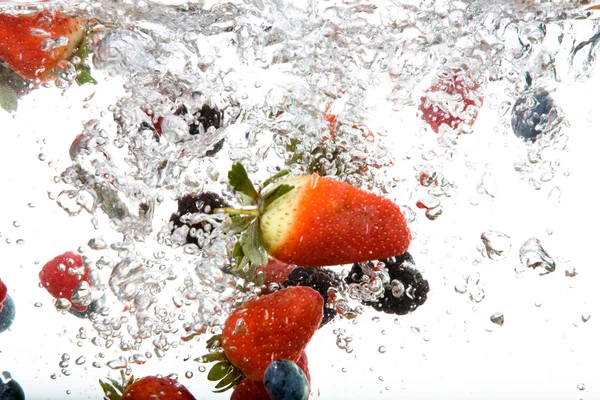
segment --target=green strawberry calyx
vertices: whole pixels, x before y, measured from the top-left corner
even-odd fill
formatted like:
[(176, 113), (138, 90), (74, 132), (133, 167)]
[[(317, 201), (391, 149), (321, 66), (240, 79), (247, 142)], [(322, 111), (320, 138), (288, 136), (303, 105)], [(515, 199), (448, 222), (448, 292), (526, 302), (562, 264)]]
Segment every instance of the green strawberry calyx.
[(257, 267), (268, 264), (268, 258), (262, 233), (260, 229), (260, 217), (267, 208), (277, 199), (293, 189), (293, 185), (277, 184), (279, 180), (289, 174), (289, 170), (283, 170), (269, 178), (257, 189), (250, 180), (244, 166), (239, 162), (234, 164), (228, 174), (229, 182), (235, 192), (239, 193), (241, 208), (227, 208), (215, 209), (213, 213), (223, 213), (231, 215), (226, 229), (240, 236), (232, 252), (232, 256), (235, 260), (235, 265), (231, 269), (232, 273), (246, 280), (261, 284), (260, 279), (257, 280)]
[(127, 378), (123, 370), (121, 370), (120, 376), (121, 380), (120, 382), (114, 379), (110, 378), (105, 378), (109, 381), (107, 382), (99, 380), (100, 385), (104, 391), (104, 395), (103, 400), (122, 400), (125, 389), (135, 381), (133, 374), (131, 377)]
[(207, 340), (207, 348), (210, 352), (202, 356), (195, 359), (196, 362), (207, 363), (217, 362), (211, 368), (208, 373), (207, 378), (209, 381), (218, 382), (215, 387), (214, 393), (222, 393), (238, 385), (245, 377), (243, 373), (228, 360), (225, 354), (220, 347), (221, 339), (221, 335), (217, 334)]

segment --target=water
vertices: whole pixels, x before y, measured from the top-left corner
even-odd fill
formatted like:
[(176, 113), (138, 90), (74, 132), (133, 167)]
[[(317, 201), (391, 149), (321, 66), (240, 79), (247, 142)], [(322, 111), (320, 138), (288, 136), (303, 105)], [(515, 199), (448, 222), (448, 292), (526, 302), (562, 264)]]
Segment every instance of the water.
[[(1, 367), (21, 383), (30, 399), (42, 395), (25, 365), (35, 364), (47, 398), (100, 397), (99, 379), (120, 373), (176, 375), (199, 398), (228, 398), (213, 394), (204, 369), (192, 360), (205, 352), (205, 341), (219, 331), (226, 316), (255, 290), (223, 271), (230, 265), (234, 238), (221, 230), (221, 217), (196, 213), (182, 216), (182, 227), (173, 230), (172, 214), (178, 211), (177, 199), (193, 192), (213, 192), (233, 203), (226, 175), (233, 161), (243, 161), (252, 179), (260, 182), (284, 166), (299, 174), (320, 173), (393, 199), (406, 213), (414, 239), (409, 251), (430, 287), (427, 302), (412, 313), (398, 318), (377, 312), (359, 301), (380, 299), (387, 284), (397, 297), (408, 291), (376, 264), (363, 283), (344, 286), (330, 293), (338, 315), (334, 323), (320, 330), (307, 349), (314, 392), (326, 398), (439, 398), (438, 390), (447, 398), (566, 398), (580, 396), (579, 383), (586, 382), (584, 395), (594, 398), (600, 391), (592, 372), (599, 355), (592, 342), (599, 332), (592, 315), (599, 306), (593, 283), (599, 276), (595, 264), (594, 161), (598, 144), (594, 88), (598, 14), (579, 2), (444, 1), (382, 2), (257, 0), (184, 4), (96, 2), (37, 4), (95, 19), (88, 41), (93, 56), (60, 65), (58, 79), (33, 90), (11, 86), (0, 98), (12, 114), (0, 113), (4, 142), (1, 150), (3, 211), (0, 215), (1, 278), (8, 286), (18, 312), (12, 328), (0, 335)], [(66, 251), (78, 251), (92, 270), (93, 286), (80, 286), (74, 298), (55, 302), (38, 284), (37, 273), (48, 260)], [(87, 63), (97, 84), (76, 85), (73, 69)], [(92, 314), (76, 319), (70, 306), (92, 303), (96, 308)], [(499, 383), (488, 370), (509, 371)], [(1, 10), (18, 8), (17, 3), (2, 3)], [(332, 268), (347, 273), (351, 265)]]

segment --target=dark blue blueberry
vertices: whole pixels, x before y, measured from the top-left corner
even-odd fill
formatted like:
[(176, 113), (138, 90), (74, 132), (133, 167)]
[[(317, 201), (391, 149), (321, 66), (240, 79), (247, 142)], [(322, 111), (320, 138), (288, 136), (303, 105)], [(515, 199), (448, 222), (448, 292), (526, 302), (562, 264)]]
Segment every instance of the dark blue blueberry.
[(306, 376), (302, 369), (293, 362), (289, 360), (282, 359), (272, 362), (265, 371), (264, 378), (264, 384), (267, 391), (272, 400), (304, 400), (308, 399), (310, 390), (308, 381)]
[(18, 382), (11, 378), (10, 374), (5, 371), (0, 376), (0, 400), (24, 400), (25, 396), (24, 392)]
[(13, 299), (9, 296), (7, 296), (3, 303), (2, 311), (0, 311), (0, 334), (10, 328), (14, 320), (15, 316), (15, 305)]
[(526, 141), (535, 142), (544, 131), (544, 126), (547, 119), (555, 105), (553, 100), (549, 93), (541, 88), (537, 90), (528, 91), (516, 100), (512, 110), (511, 121), (512, 129), (516, 136)]
[(100, 313), (103, 306), (105, 302), (105, 295), (99, 299), (93, 300), (85, 311), (78, 311), (71, 308), (67, 311), (71, 314), (81, 319), (89, 319), (89, 316), (93, 313)]

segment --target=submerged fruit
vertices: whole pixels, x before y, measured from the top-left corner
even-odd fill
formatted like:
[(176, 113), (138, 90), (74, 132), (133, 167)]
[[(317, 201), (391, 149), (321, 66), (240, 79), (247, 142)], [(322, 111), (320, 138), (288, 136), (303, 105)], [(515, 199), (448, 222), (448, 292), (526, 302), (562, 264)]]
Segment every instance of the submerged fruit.
[(222, 334), (222, 346), (227, 359), (235, 366), (240, 369), (248, 379), (262, 381), (265, 370), (272, 360), (282, 358), (298, 361), (307, 345), (317, 329), (322, 319), (323, 311), (323, 300), (320, 294), (311, 288), (298, 286), (286, 288), (271, 294), (262, 296), (249, 304), (236, 309), (227, 319)]
[(264, 377), (264, 384), (267, 391), (272, 400), (306, 400), (310, 392), (308, 380), (301, 368), (292, 361), (285, 359), (280, 359), (272, 362), (266, 369)]
[(299, 265), (323, 266), (345, 264), (383, 258), (402, 253), (408, 249), (411, 239), (411, 235), (404, 217), (398, 205), (387, 199), (359, 189), (343, 182), (313, 174), (309, 176), (297, 176), (286, 179), (279, 184), (294, 187), (266, 207), (260, 218), (260, 227), (267, 252), (274, 257), (282, 261)]

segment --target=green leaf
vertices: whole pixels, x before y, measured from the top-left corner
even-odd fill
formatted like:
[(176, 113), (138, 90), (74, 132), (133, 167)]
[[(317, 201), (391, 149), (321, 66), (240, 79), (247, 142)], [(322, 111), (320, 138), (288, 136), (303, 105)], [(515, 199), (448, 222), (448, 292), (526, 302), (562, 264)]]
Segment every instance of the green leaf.
[(276, 200), (287, 193), (294, 189), (294, 186), (286, 184), (283, 184), (278, 186), (273, 190), (268, 193), (263, 199), (263, 210), (266, 210), (269, 206), (271, 204)]
[(78, 85), (80, 86), (87, 83), (91, 83), (91, 84), (95, 85), (98, 83), (92, 76), (90, 67), (81, 65), (81, 66), (77, 67), (79, 72), (75, 80)]
[(260, 232), (259, 223), (258, 219), (255, 219), (246, 231), (241, 235), (240, 240), (241, 246), (245, 255), (254, 266), (267, 265), (268, 261), (268, 256), (262, 244), (262, 236)]
[(87, 36), (82, 39), (82, 40), (78, 50), (73, 54), (73, 57), (78, 57), (82, 62), (77, 65), (76, 67), (78, 74), (75, 80), (78, 85), (80, 86), (86, 83), (91, 83), (95, 85), (97, 82), (92, 76), (90, 67), (84, 61), (88, 59), (90, 52), (88, 47)]
[(215, 387), (215, 389), (220, 389), (224, 387), (226, 387), (232, 384), (241, 374), (241, 373), (238, 368), (234, 368), (231, 372), (222, 379)]
[(224, 229), (229, 232), (240, 233), (247, 230), (253, 219), (257, 218), (253, 216), (243, 215), (235, 215), (230, 217), (230, 222), (226, 225)]
[(18, 97), (16, 93), (9, 85), (5, 84), (0, 84), (0, 107), (6, 111), (6, 112), (11, 113), (17, 111), (18, 101)]
[[(104, 392), (104, 399), (107, 400), (121, 400), (123, 391), (120, 387), (120, 385), (114, 386), (107, 382), (105, 382), (101, 380), (99, 380), (99, 382)], [(112, 379), (108, 379), (111, 380), (112, 382)]]
[(207, 349), (209, 349), (213, 348), (216, 344), (218, 342), (221, 340), (222, 336), (221, 334), (216, 334), (207, 340)]
[(218, 390), (214, 390), (213, 393), (222, 393), (227, 391), (232, 388), (236, 386), (244, 379), (244, 375), (242, 373), (241, 375), (236, 377), (229, 385), (223, 388)]
[(225, 377), (230, 370), (231, 368), (231, 364), (227, 361), (221, 361), (213, 366), (210, 370), (208, 374), (207, 379), (210, 381), (218, 381)]
[(259, 195), (249, 178), (245, 169), (242, 164), (238, 162), (234, 164), (228, 174), (229, 181), (231, 186), (233, 187), (235, 191), (242, 193), (250, 197), (255, 200), (258, 200)]
[(272, 183), (278, 179), (289, 174), (291, 170), (285, 169), (272, 176), (263, 182), (261, 188), (265, 188)]

